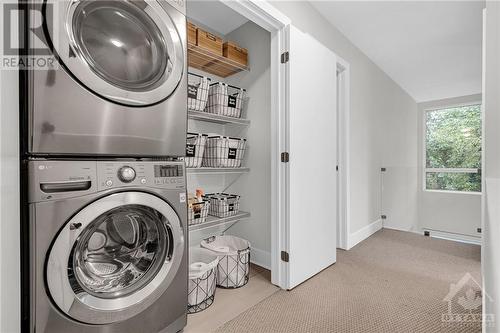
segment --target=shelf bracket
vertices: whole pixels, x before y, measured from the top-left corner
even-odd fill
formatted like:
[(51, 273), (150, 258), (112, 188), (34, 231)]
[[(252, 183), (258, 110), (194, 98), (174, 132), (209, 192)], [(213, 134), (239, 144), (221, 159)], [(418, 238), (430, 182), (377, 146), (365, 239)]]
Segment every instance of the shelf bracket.
[(223, 193), (227, 192), (229, 188), (235, 184), (241, 176), (243, 174), (237, 174), (235, 178), (234, 177), (233, 181), (228, 184), (222, 191), (222, 193)]
[(223, 235), (236, 224), (242, 220), (238, 220), (234, 221), (234, 222), (229, 225), (231, 226), (229, 226), (221, 232), (221, 235)]

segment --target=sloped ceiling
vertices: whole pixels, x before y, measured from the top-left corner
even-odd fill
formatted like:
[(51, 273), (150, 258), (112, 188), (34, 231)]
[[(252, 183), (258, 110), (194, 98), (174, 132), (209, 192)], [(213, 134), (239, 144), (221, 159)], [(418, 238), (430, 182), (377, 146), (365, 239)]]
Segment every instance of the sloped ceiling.
[(482, 58), (482, 11), (485, 6), (485, 1), (312, 1), (313, 6), (418, 102), (475, 94), (481, 92)]

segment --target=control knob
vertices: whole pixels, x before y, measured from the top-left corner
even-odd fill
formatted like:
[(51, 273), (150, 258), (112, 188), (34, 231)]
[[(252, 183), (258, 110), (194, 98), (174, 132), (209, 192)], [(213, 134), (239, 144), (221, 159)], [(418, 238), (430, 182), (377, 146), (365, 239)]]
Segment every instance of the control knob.
[(122, 182), (129, 183), (133, 181), (136, 177), (136, 173), (134, 169), (132, 167), (128, 166), (122, 166), (118, 171), (118, 177)]

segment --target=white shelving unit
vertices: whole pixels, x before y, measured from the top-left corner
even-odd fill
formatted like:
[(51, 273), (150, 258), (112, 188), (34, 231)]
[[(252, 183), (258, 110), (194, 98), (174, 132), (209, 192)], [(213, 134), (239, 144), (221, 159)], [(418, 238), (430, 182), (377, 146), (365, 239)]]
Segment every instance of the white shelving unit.
[(198, 168), (188, 168), (186, 169), (188, 174), (242, 174), (250, 172), (250, 168), (243, 167), (237, 168), (215, 168), (205, 167), (202, 167)]
[(220, 218), (209, 215), (204, 223), (189, 226), (189, 231), (191, 232), (199, 230), (202, 230), (223, 225), (230, 225), (243, 220), (247, 219), (252, 215), (248, 212), (241, 211), (236, 215), (224, 218)]
[(222, 56), (221, 55), (217, 55), (198, 46), (192, 44), (188, 44), (188, 62), (189, 66), (217, 76), (225, 78), (243, 71), (250, 71), (249, 67)]
[[(188, 64), (191, 69), (196, 69), (202, 72), (201, 75), (209, 77), (215, 76), (221, 78), (225, 78), (243, 71), (249, 71), (248, 66), (243, 66), (229, 59), (220, 56), (216, 56), (194, 45), (189, 45), (188, 56)], [(249, 119), (224, 116), (201, 111), (196, 111), (188, 110), (188, 118), (193, 126), (193, 132), (209, 131), (222, 129), (223, 135), (227, 135), (226, 131), (228, 130), (236, 136), (242, 131), (246, 131), (252, 122)], [(214, 188), (215, 179), (221, 179), (221, 184), (224, 184), (219, 191), (225, 191), (236, 182), (238, 178), (242, 175), (250, 172), (250, 168), (246, 167), (232, 168), (219, 168), (202, 167), (198, 168), (187, 168), (186, 172), (194, 181), (193, 185), (197, 183), (204, 183), (206, 179), (210, 188)], [(239, 221), (250, 218), (250, 212), (240, 211), (238, 214), (227, 218), (220, 218), (208, 216), (206, 222), (198, 225), (193, 225), (188, 228), (190, 232), (212, 228), (223, 227), (227, 225), (228, 228)], [(226, 183), (227, 181), (226, 176), (233, 176), (230, 183)], [(209, 176), (214, 175), (221, 178), (214, 178)], [(195, 75), (199, 74), (194, 71)], [(207, 178), (202, 176), (207, 175)]]
[[(226, 128), (225, 126), (231, 126), (235, 128), (250, 127), (251, 121), (244, 118), (237, 118), (209, 113), (208, 112), (194, 111), (188, 110), (188, 119), (197, 122), (214, 124), (223, 126), (222, 128)], [(230, 227), (234, 224), (242, 220), (247, 220), (250, 216), (249, 212), (240, 211), (237, 215), (225, 218), (219, 218), (211, 216), (208, 216), (206, 222), (198, 225), (193, 225), (189, 226), (189, 231), (192, 232), (199, 231), (211, 228), (217, 229), (215, 228), (227, 225), (226, 229)], [(232, 168), (221, 168), (202, 167), (198, 168), (186, 168), (187, 175), (219, 175), (223, 177), (226, 175), (235, 175), (238, 177), (243, 174), (250, 172), (250, 168), (246, 167)], [(196, 66), (191, 66), (209, 73), (213, 73)], [(201, 57), (204, 54), (197, 54)]]
[(250, 126), (250, 120), (219, 115), (205, 112), (193, 111), (188, 111), (188, 118), (190, 119), (220, 124), (226, 125), (227, 124), (231, 124), (243, 126)]

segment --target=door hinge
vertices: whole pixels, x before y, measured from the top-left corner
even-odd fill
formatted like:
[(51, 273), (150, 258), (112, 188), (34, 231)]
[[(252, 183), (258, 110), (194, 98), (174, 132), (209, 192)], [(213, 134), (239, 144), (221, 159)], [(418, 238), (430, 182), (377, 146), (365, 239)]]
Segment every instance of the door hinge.
[(283, 63), (283, 64), (288, 62), (289, 60), (289, 51), (287, 51), (281, 54), (281, 63)]
[(281, 251), (281, 260), (284, 262), (289, 262), (289, 253), (285, 251)]
[(336, 168), (336, 171), (339, 171), (339, 166), (337, 164)]
[(387, 219), (387, 216), (385, 215), (381, 215), (381, 219), (383, 220)]
[(281, 162), (286, 163), (290, 162), (289, 161), (289, 153), (287, 152), (282, 152), (281, 155)]

